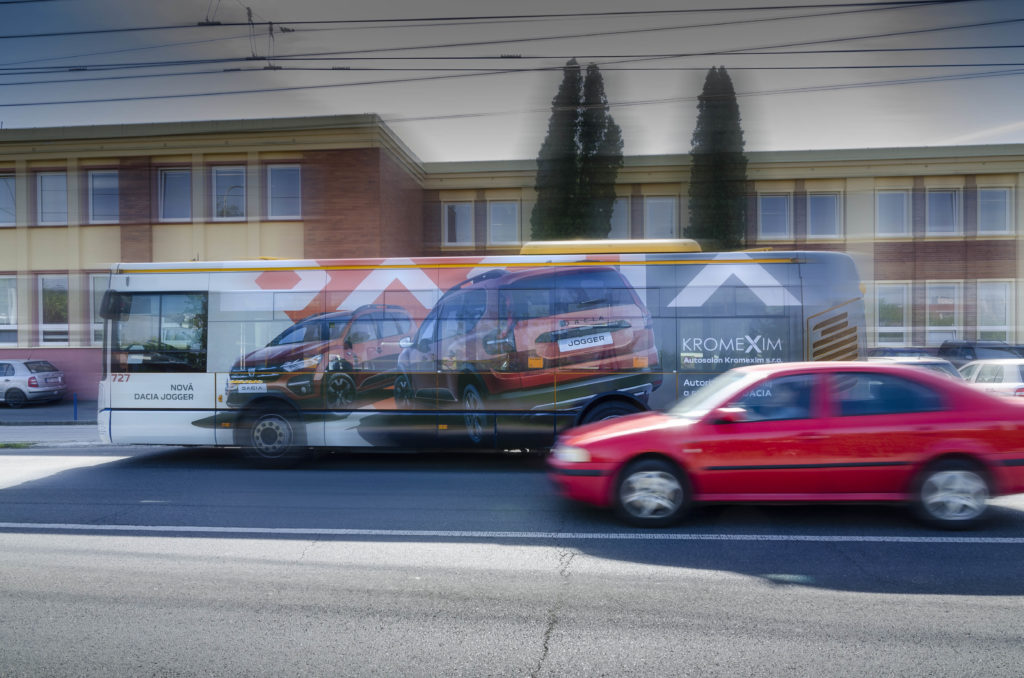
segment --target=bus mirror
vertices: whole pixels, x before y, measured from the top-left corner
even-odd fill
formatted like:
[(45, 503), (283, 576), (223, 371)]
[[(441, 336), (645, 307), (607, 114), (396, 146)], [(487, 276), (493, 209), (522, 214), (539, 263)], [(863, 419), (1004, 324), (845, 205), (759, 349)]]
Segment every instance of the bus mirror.
[(100, 316), (105, 319), (110, 320), (116, 320), (123, 314), (124, 304), (124, 298), (120, 293), (112, 290), (108, 290), (104, 292), (100, 307)]

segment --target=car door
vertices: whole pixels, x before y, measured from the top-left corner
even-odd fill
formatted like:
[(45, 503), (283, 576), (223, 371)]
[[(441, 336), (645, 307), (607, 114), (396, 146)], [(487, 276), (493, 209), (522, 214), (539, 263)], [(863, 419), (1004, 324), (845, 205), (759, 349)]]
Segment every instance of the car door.
[(832, 374), (829, 381), (830, 406), (824, 427), (828, 434), (822, 460), (830, 469), (830, 492), (851, 495), (851, 499), (899, 499), (907, 489), (914, 466), (923, 456), (930, 444), (952, 426), (948, 403), (945, 397), (931, 385), (900, 375), (851, 370)]
[[(820, 464), (824, 435), (821, 422), (822, 393), (821, 378), (818, 373), (801, 373), (772, 378), (759, 382), (728, 403), (729, 407), (745, 410), (739, 421), (718, 424), (712, 420), (702, 429), (705, 434), (693, 445), (688, 445), (689, 457), (696, 466), (695, 490), (706, 499), (759, 499), (805, 498), (824, 492)], [(792, 393), (786, 403), (780, 396), (783, 392)]]

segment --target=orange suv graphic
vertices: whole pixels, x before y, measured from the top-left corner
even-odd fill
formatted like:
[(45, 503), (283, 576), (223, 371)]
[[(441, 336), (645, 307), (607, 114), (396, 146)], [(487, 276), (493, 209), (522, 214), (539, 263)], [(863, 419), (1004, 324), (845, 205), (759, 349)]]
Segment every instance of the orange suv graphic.
[(541, 268), (516, 271), (492, 270), (469, 279), (449, 289), (422, 322), (416, 336), (403, 340), (394, 395), (400, 408), (432, 408), (448, 404), (459, 409), (497, 409), (570, 410), (581, 407), (598, 394), (615, 392), (629, 395), (645, 406), (652, 391), (662, 384), (651, 316), (633, 287), (611, 266)]
[(394, 371), (401, 348), (398, 342), (412, 330), (412, 321), (408, 312), (398, 306), (373, 304), (360, 307), (354, 311), (338, 311), (307, 317), (285, 330), (264, 347), (245, 355), (232, 366), (227, 387), (227, 406), (240, 407), (254, 399), (272, 395), (286, 398), (304, 409), (323, 407), (334, 409), (348, 407), (360, 392), (370, 391), (393, 384)]

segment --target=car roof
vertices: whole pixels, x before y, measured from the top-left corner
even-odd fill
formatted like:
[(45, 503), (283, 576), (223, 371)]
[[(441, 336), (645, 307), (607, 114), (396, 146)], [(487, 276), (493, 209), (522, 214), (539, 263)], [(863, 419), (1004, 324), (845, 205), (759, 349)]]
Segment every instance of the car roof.
[(928, 371), (922, 370), (912, 364), (903, 363), (896, 361), (879, 361), (858, 360), (854, 361), (816, 361), (794, 362), (751, 365), (735, 368), (739, 371), (762, 374), (785, 373), (797, 371), (828, 372), (851, 370), (862, 370), (866, 368), (872, 371), (908, 375), (931, 375)]
[(971, 361), (963, 365), (962, 368), (970, 365), (981, 364), (1024, 364), (1024, 358), (1000, 358), (994, 359), (979, 359)]

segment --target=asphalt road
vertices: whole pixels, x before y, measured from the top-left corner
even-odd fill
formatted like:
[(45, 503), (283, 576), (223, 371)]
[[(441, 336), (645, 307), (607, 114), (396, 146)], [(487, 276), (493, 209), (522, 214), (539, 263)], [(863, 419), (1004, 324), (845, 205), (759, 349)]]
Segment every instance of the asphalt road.
[(711, 507), (672, 530), (644, 531), (621, 526), (604, 512), (572, 506), (554, 495), (538, 459), (471, 455), (364, 455), (323, 458), (296, 471), (249, 470), (226, 451), (196, 449), (91, 447), (0, 449), (0, 676), (242, 675), (581, 676), (607, 675), (784, 676), (1019, 676), (1024, 662), (1024, 496), (1001, 499), (988, 530), (961, 534), (925, 530), (896, 507)]

